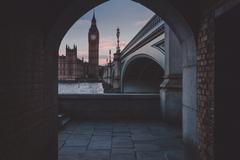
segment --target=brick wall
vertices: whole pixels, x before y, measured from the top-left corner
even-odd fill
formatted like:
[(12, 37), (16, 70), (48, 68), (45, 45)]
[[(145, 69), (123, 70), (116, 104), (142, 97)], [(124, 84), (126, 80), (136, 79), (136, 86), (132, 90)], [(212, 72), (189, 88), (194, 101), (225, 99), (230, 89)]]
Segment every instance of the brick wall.
[(198, 86), (197, 90), (198, 96), (198, 120), (197, 124), (199, 140), (198, 149), (199, 147), (201, 160), (214, 160), (213, 144), (214, 146), (214, 112), (215, 108), (214, 95), (215, 61), (215, 54), (214, 31), (214, 21), (213, 12), (210, 12), (203, 17), (200, 28), (197, 41), (197, 48), (198, 52), (197, 57), (197, 64), (198, 75), (197, 80)]
[[(216, 69), (216, 50), (215, 46), (216, 40), (216, 23), (217, 17), (224, 14), (240, 2), (237, 0), (217, 0), (211, 5), (205, 6), (206, 9), (202, 12), (203, 13), (201, 20), (197, 41), (197, 49), (198, 51), (197, 56), (198, 78), (197, 76), (198, 84), (197, 92), (198, 96), (198, 120), (197, 124), (198, 132), (198, 146), (200, 153), (200, 160), (211, 160), (216, 159), (216, 150), (218, 146), (216, 143), (216, 136), (217, 132), (216, 123), (216, 116), (218, 116), (218, 120), (221, 118), (225, 118), (227, 117), (219, 117), (223, 115), (216, 115), (217, 108), (222, 106), (216, 106), (216, 89), (216, 72), (219, 69)], [(232, 39), (226, 39), (227, 41)], [(227, 61), (226, 63), (223, 65), (227, 65)], [(226, 150), (223, 152), (227, 152)]]

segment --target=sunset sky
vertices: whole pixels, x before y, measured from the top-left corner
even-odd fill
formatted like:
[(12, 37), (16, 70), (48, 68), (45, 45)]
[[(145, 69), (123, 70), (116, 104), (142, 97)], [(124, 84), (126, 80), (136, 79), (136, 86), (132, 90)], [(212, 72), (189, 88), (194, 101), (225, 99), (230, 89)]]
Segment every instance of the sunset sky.
[[(99, 64), (102, 65), (106, 64), (106, 60), (108, 56), (109, 49), (111, 49), (114, 54), (116, 50), (116, 30), (118, 26), (120, 29), (120, 46), (122, 50), (126, 45), (137, 33), (146, 23), (154, 14), (152, 11), (137, 3), (129, 0), (111, 0), (100, 5), (95, 8), (95, 14), (100, 37), (99, 50)], [(84, 57), (84, 61), (88, 61), (88, 31), (90, 27), (93, 12), (92, 10), (88, 12), (77, 21), (75, 23), (66, 34), (61, 43), (59, 50), (59, 55), (65, 55), (65, 48), (66, 44), (73, 48), (73, 44), (77, 44), (78, 56), (80, 58)]]

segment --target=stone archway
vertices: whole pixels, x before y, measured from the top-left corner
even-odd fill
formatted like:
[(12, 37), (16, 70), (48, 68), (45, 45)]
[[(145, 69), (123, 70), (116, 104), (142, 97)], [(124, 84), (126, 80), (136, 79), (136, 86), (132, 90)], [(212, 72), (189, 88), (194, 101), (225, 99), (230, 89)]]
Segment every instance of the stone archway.
[[(183, 85), (183, 105), (182, 109), (183, 113), (183, 139), (185, 143), (194, 148), (197, 148), (197, 91), (197, 85), (196, 56), (196, 44), (194, 35), (193, 31), (195, 30), (194, 25), (195, 24), (194, 17), (196, 17), (194, 9), (189, 11), (185, 10), (181, 10), (182, 5), (177, 2), (173, 2), (168, 0), (163, 0), (155, 2), (146, 0), (134, 0), (147, 7), (158, 15), (164, 19), (164, 20), (170, 27), (176, 35), (180, 43), (182, 48), (181, 53), (183, 57), (183, 79), (182, 77)], [(101, 0), (97, 2), (83, 2), (79, 0), (76, 0), (71, 3), (68, 6), (64, 11), (63, 9), (63, 14), (59, 17), (52, 28), (52, 30), (48, 33), (46, 41), (46, 51), (50, 53), (56, 53), (59, 47), (61, 41), (63, 37), (68, 30), (73, 24), (80, 17), (85, 13), (94, 7), (106, 1), (105, 0)], [(192, 2), (190, 2), (186, 5), (195, 6), (194, 4), (188, 4)], [(187, 14), (192, 11), (192, 14)]]

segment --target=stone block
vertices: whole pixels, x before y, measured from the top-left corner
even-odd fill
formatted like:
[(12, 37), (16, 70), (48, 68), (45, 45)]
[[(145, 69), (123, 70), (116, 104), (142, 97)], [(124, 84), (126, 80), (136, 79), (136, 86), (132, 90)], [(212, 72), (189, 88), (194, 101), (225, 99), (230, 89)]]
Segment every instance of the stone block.
[(149, 133), (147, 134), (142, 133), (144, 134), (133, 134), (132, 136), (132, 140), (135, 141), (147, 141), (156, 140), (160, 138), (158, 136), (154, 136)]
[(194, 109), (196, 109), (197, 104), (197, 74), (196, 66), (192, 66), (183, 69), (183, 105), (190, 107)]
[(79, 160), (110, 160), (110, 151), (106, 150), (105, 151), (103, 150), (101, 151), (87, 151), (83, 153), (80, 153), (79, 156)]
[(160, 91), (161, 103), (161, 108), (162, 118), (164, 121), (173, 123), (177, 124), (181, 124), (182, 120), (182, 94), (181, 90), (162, 89), (161, 89)]
[(140, 160), (166, 160), (163, 153), (161, 152), (153, 151), (155, 152), (151, 151), (147, 151), (149, 152), (137, 152), (137, 159)]
[(129, 132), (114, 132), (113, 135), (113, 137), (130, 137), (131, 135), (131, 133)]
[(129, 137), (113, 137), (112, 142), (112, 148), (133, 148), (134, 146), (131, 138)]
[(183, 138), (184, 142), (191, 145), (195, 145), (196, 147), (197, 143), (197, 115), (196, 110), (193, 109), (186, 106), (183, 106)]
[(184, 68), (188, 66), (196, 65), (197, 61), (196, 62), (197, 58), (197, 52), (196, 48), (195, 39), (193, 36), (191, 36), (189, 37), (182, 42), (182, 46), (183, 62), (183, 66)]
[(88, 147), (89, 150), (102, 149), (111, 149), (111, 136), (93, 136)]
[(136, 160), (135, 153), (134, 151), (128, 150), (113, 150), (111, 153), (111, 160)]
[(78, 154), (83, 153), (86, 151), (86, 147), (71, 147), (66, 146), (62, 147), (62, 148), (59, 152), (59, 156), (68, 155), (73, 155), (77, 156)]
[(164, 154), (167, 160), (186, 160), (184, 153), (184, 151), (182, 150), (172, 150), (164, 152)]

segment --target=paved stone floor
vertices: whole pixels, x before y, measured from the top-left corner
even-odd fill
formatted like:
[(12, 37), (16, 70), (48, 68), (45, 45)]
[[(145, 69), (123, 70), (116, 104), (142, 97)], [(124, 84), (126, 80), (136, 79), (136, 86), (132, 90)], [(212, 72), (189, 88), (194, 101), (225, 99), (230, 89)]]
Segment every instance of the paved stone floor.
[(148, 123), (144, 122), (102, 122), (104, 121), (96, 122), (89, 121), (85, 122), (77, 122), (73, 121), (67, 125), (64, 129), (59, 132), (59, 160), (184, 160), (183, 144), (182, 143), (181, 130), (168, 125), (163, 123), (151, 122)]

